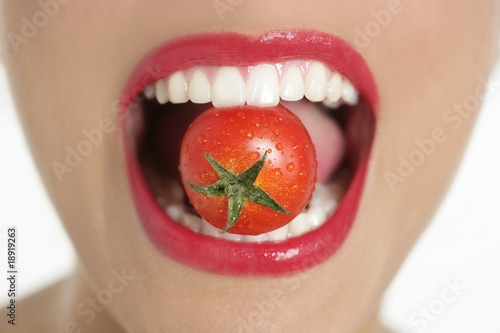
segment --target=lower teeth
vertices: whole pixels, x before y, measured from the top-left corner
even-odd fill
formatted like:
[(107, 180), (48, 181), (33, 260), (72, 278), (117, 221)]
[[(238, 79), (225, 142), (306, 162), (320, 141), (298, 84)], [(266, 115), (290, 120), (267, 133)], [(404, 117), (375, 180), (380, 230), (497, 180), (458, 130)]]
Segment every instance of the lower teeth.
[[(291, 238), (297, 237), (320, 227), (332, 216), (345, 192), (348, 175), (340, 173), (336, 179), (328, 184), (317, 184), (311, 200), (306, 208), (288, 224), (274, 231), (259, 235), (253, 236), (240, 235), (227, 232), (222, 234), (220, 229), (215, 228), (204, 219), (189, 212), (184, 204), (184, 191), (178, 181), (171, 180), (166, 184), (160, 184), (160, 182), (150, 182), (150, 184), (157, 188), (152, 191), (161, 196), (157, 197), (157, 202), (174, 221), (185, 226), (193, 232), (217, 238), (235, 242), (260, 243), (270, 241), (284, 241)], [(167, 189), (166, 191), (158, 189)]]

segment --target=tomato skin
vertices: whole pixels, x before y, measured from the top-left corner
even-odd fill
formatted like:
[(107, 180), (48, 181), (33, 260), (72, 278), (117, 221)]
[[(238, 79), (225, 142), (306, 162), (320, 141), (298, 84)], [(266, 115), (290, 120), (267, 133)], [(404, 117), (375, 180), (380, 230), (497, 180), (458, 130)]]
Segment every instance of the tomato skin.
[(224, 196), (220, 197), (207, 196), (194, 191), (185, 181), (201, 186), (211, 185), (218, 181), (219, 177), (203, 154), (208, 154), (228, 170), (234, 173), (242, 173), (258, 161), (267, 150), (266, 161), (254, 184), (262, 189), (291, 214), (284, 214), (249, 201), (245, 204), (238, 220), (228, 232), (245, 235), (257, 235), (277, 229), (287, 224), (304, 209), (311, 197), (315, 187), (317, 164), (314, 146), (307, 131), (297, 117), (282, 105), (274, 107), (262, 108), (250, 106), (243, 106), (228, 108), (211, 108), (204, 112), (193, 121), (187, 131), (182, 142), (179, 168), (186, 193), (196, 211), (211, 224), (223, 230), (227, 222), (228, 198)]

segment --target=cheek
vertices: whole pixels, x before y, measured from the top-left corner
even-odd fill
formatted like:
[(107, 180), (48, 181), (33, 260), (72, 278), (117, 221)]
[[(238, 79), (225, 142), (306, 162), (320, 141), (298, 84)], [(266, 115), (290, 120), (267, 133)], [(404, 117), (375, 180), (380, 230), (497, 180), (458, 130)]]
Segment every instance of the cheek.
[[(366, 49), (368, 60), (374, 69), (380, 92), (380, 114), (372, 159), (378, 161), (372, 166), (373, 177), (369, 180), (365, 197), (376, 198), (365, 205), (366, 209), (360, 213), (360, 221), (366, 210), (368, 222), (375, 217), (387, 227), (377, 226), (386, 230), (395, 230), (392, 235), (381, 235), (400, 252), (410, 246), (436, 209), (457, 167), (482, 102), (486, 97), (482, 95), (487, 92), (485, 84), (493, 64), (498, 38), (494, 25), (498, 23), (498, 6), (492, 2), (482, 7), (471, 1), (456, 2), (446, 1), (437, 2), (421, 1), (409, 10), (394, 17), (390, 25)], [(391, 202), (391, 211), (384, 211), (378, 206), (384, 202)], [(364, 233), (381, 233), (368, 225)]]
[[(381, 97), (381, 121), (379, 125), (380, 130), (392, 134), (393, 138), (385, 138), (387, 146), (400, 149), (392, 149), (391, 154), (403, 148), (408, 149), (416, 138), (430, 136), (434, 128), (441, 128), (452, 136), (466, 136), (474, 121), (464, 122), (468, 119), (473, 120), (482, 101), (488, 74), (496, 60), (498, 37), (494, 26), (498, 26), (499, 11), (498, 3), (490, 2), (482, 7), (471, 1), (464, 1), (459, 3), (448, 1), (434, 2), (423, 0), (403, 9), (367, 48), (368, 59), (372, 62)], [(466, 111), (461, 111), (455, 105), (462, 106)], [(458, 111), (449, 111), (450, 108)]]

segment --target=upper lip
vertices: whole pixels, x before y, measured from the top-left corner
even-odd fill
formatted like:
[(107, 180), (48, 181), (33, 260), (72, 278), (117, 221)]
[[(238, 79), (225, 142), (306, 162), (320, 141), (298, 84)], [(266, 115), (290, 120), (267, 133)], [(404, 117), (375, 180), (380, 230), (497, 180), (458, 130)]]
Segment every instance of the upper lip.
[[(338, 249), (345, 239), (354, 220), (361, 195), (369, 158), (368, 156), (361, 162), (346, 194), (334, 215), (322, 228), (282, 243), (272, 243), (256, 244), (223, 242), (214, 238), (194, 234), (189, 230), (173, 222), (156, 203), (148, 188), (139, 166), (129, 147), (124, 144), (130, 183), (138, 212), (150, 237), (158, 248), (174, 259), (190, 266), (218, 273), (239, 274), (285, 274), (308, 268), (326, 260)], [(296, 59), (312, 59), (320, 61), (349, 79), (368, 103), (375, 115), (378, 107), (378, 96), (375, 82), (366, 63), (359, 53), (345, 41), (337, 37), (317, 31), (288, 30), (284, 31), (274, 31), (255, 37), (235, 33), (217, 34), (198, 34), (170, 41), (154, 50), (142, 60), (133, 72), (124, 89), (121, 109), (122, 135), (125, 136), (123, 118), (130, 105), (139, 95), (146, 86), (179, 70), (201, 65), (222, 66), (242, 66)]]

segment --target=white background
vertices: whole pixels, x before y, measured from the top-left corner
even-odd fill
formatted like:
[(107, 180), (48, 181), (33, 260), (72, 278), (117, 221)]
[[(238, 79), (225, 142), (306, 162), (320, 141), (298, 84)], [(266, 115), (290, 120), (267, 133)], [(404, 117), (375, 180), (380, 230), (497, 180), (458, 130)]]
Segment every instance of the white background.
[[(432, 224), (427, 230), (409, 257), (389, 289), (384, 300), (382, 319), (398, 332), (418, 332), (421, 326), (412, 325), (410, 318), (418, 309), (434, 306), (434, 311), (444, 311), (427, 322), (429, 326), (419, 332), (488, 333), (500, 333), (500, 151), (500, 88), (496, 87), (496, 94), (486, 102), (464, 160), (452, 188)], [(70, 273), (75, 263), (75, 253), (41, 184), (28, 151), (11, 102), (2, 66), (0, 68), (0, 251), (5, 252), (5, 234), (7, 226), (14, 225), (18, 227), (19, 250), (18, 255), (20, 269), (18, 288), (21, 298)], [(441, 293), (446, 287), (445, 281), (453, 282), (455, 280), (466, 288), (443, 310), (439, 308)], [(0, 303), (5, 303), (7, 286), (4, 278), (0, 278)], [(6, 255), (1, 254), (0, 270), (5, 272)], [(500, 70), (491, 80), (500, 84)], [(43, 117), (43, 114), (33, 114), (32, 117)]]

